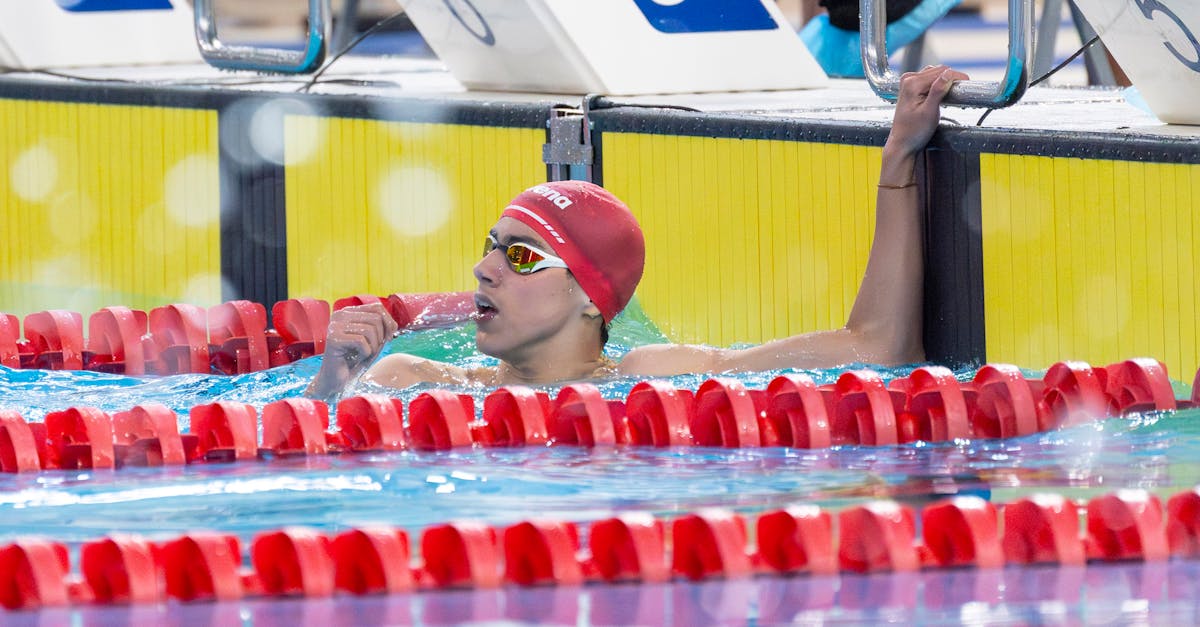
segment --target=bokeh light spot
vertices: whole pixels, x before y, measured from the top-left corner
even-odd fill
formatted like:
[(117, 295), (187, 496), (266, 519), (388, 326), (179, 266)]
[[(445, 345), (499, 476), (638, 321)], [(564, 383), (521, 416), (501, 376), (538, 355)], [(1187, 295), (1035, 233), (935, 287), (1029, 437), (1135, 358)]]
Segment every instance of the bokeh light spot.
[(168, 215), (177, 223), (190, 227), (202, 227), (218, 220), (220, 215), (219, 168), (217, 160), (212, 156), (201, 154), (195, 154), (184, 158), (171, 167), (165, 175), (164, 188), (164, 201)]
[(57, 157), (51, 149), (44, 144), (37, 144), (20, 153), (14, 161), (10, 172), (11, 188), (18, 197), (30, 202), (39, 202), (45, 200), (57, 186), (59, 174), (59, 165)]
[(376, 184), (375, 211), (399, 235), (409, 237), (428, 235), (442, 228), (449, 219), (454, 207), (454, 194), (441, 171), (422, 166), (399, 166), (385, 173)]

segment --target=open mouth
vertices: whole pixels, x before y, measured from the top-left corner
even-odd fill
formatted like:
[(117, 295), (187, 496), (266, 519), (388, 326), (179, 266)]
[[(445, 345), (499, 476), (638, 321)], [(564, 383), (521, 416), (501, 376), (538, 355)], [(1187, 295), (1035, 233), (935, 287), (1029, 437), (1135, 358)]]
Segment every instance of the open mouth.
[(478, 321), (490, 320), (499, 312), (494, 304), (484, 295), (476, 293), (474, 297), (475, 306), (476, 310), (473, 318)]

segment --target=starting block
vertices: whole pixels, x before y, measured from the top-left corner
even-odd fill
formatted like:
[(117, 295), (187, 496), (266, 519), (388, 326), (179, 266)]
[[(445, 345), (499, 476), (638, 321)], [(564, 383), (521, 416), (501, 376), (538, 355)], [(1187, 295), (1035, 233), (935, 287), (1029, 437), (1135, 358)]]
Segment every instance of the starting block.
[(772, 0), (593, 0), (512, 0), (504, 2), (421, 0), (405, 0), (400, 2), (418, 30), (456, 79), (470, 89), (620, 95), (813, 88), (826, 85), (825, 74)]
[(182, 0), (31, 0), (22, 2), (0, 2), (0, 65), (23, 69), (202, 62), (193, 33), (193, 18), (190, 4)]

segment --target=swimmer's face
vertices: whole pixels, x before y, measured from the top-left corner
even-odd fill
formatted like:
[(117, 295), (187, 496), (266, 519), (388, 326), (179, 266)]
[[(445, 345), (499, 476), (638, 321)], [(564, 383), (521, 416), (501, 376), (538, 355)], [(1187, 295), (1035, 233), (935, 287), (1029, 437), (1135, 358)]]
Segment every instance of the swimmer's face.
[(528, 226), (513, 218), (502, 217), (490, 232), (499, 247), (486, 253), (473, 269), (479, 286), (476, 295), (477, 348), (483, 353), (510, 362), (517, 362), (536, 357), (540, 351), (576, 342), (586, 315), (595, 309), (568, 269), (552, 267), (525, 274), (518, 273), (506, 258), (504, 249), (514, 243), (525, 243), (548, 253), (553, 249)]

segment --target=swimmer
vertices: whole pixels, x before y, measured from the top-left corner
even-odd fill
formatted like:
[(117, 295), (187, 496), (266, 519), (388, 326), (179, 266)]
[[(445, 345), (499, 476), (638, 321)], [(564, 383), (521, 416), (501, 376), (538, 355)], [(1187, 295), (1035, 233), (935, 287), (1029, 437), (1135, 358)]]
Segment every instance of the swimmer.
[(794, 368), (826, 368), (853, 362), (893, 365), (924, 360), (922, 329), (923, 248), (920, 204), (914, 178), (916, 159), (938, 126), (940, 103), (954, 81), (967, 79), (966, 75), (939, 65), (903, 75), (890, 133), (882, 151), (875, 233), (862, 283), (844, 328), (802, 334), (743, 349), (682, 345), (652, 345), (634, 348), (618, 363), (602, 356), (610, 323), (631, 299), (641, 277), (645, 253), (642, 232), (628, 208), (607, 190), (587, 182), (565, 181), (537, 185), (519, 194), (504, 210), (487, 235), (482, 257), (472, 271), (479, 284), (475, 295), (478, 351), (499, 359), (500, 365), (470, 370), (405, 354), (394, 354), (373, 363), (398, 329), (381, 304), (345, 308), (332, 314), (322, 366), (306, 392), (311, 398), (334, 399), (356, 378), (385, 387), (402, 388), (421, 383), (485, 385), (548, 384), (620, 375), (638, 377)]

